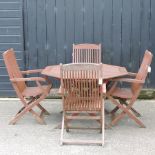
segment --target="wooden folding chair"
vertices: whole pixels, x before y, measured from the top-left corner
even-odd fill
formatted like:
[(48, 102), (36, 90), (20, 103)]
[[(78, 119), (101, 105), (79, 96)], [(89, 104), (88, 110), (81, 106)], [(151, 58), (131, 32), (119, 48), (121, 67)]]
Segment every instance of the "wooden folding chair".
[[(30, 112), (40, 124), (45, 124), (45, 123), (42, 116), (44, 115), (42, 114), (49, 114), (47, 110), (43, 107), (40, 104), (40, 103), (48, 94), (51, 88), (51, 83), (47, 80), (45, 78), (39, 77), (24, 78), (22, 74), (26, 74), (39, 73), (43, 70), (40, 69), (36, 70), (20, 71), (19, 67), (16, 60), (15, 53), (13, 50), (14, 49), (10, 49), (3, 53), (3, 56), (7, 71), (10, 78), (10, 80), (17, 95), (23, 104), (23, 106), (15, 116), (10, 122), (9, 124), (15, 124), (22, 116), (28, 112)], [(26, 83), (24, 83), (29, 81), (33, 81), (36, 82), (37, 87), (28, 87)], [(34, 107), (38, 107), (41, 111), (40, 115), (33, 110)], [(45, 85), (46, 84), (42, 85), (41, 83), (44, 83), (47, 82), (49, 83)]]
[[(77, 64), (73, 64), (61, 65), (61, 88), (63, 103), (63, 116), (62, 120), (61, 139), (61, 144), (99, 144), (104, 145), (104, 105), (102, 101), (102, 94), (101, 90), (102, 86), (102, 79), (100, 79), (101, 75), (102, 65), (100, 64), (87, 64), (79, 63), (81, 64), (75, 63)], [(64, 134), (64, 127), (68, 132), (70, 128), (71, 129), (83, 129), (85, 128), (77, 127), (69, 125), (70, 120), (98, 120), (100, 123), (100, 127), (96, 128), (96, 127), (91, 129), (99, 129), (102, 133), (102, 139), (100, 140), (76, 140), (64, 139), (63, 132)], [(96, 114), (89, 116), (88, 114), (91, 113)], [(74, 115), (74, 114), (78, 114), (79, 115)], [(98, 82), (101, 81), (101, 83)]]
[[(101, 44), (90, 44), (86, 43), (84, 44), (73, 44), (72, 60), (72, 63), (101, 63)], [(61, 93), (61, 88), (60, 86), (58, 93), (59, 92), (60, 95)]]
[[(133, 107), (133, 105), (136, 100), (137, 99), (142, 88), (148, 73), (149, 68), (150, 70), (150, 66), (152, 59), (153, 55), (152, 54), (150, 51), (146, 50), (139, 70), (137, 74), (135, 73), (129, 73), (129, 76), (135, 77), (133, 78), (119, 78), (112, 80), (114, 83), (110, 90), (108, 91), (106, 95), (115, 106), (116, 104), (116, 106), (111, 112), (112, 115), (116, 113), (119, 109), (123, 111), (115, 117), (110, 124), (110, 126), (114, 125), (126, 115), (127, 115), (132, 119), (141, 127), (145, 127), (145, 126), (138, 118), (140, 115), (140, 113), (136, 111)], [(117, 87), (117, 83), (120, 82), (126, 82), (131, 84), (131, 88), (123, 88)]]
[(84, 43), (86, 44), (76, 44), (78, 45), (73, 44), (72, 62), (75, 63), (101, 63), (101, 44), (88, 44)]

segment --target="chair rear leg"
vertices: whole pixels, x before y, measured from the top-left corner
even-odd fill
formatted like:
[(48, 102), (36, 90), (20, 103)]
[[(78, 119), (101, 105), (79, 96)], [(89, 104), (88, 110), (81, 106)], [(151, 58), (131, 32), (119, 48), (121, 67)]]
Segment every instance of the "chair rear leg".
[(104, 103), (103, 103), (101, 112), (102, 120), (102, 146), (104, 146), (104, 137), (105, 123), (105, 116), (104, 111), (105, 113), (104, 108), (105, 110), (104, 105)]
[[(140, 120), (135, 117), (137, 116), (134, 116), (134, 115), (129, 112), (129, 113), (122, 112), (122, 113), (117, 116), (111, 123), (111, 125), (114, 125), (120, 120), (127, 114), (131, 117), (129, 118), (132, 118), (137, 124), (143, 128), (145, 128), (145, 126)], [(130, 115), (128, 114), (130, 113)]]
[(9, 123), (9, 125), (15, 125), (16, 123), (22, 116), (21, 114), (26, 107), (22, 107), (17, 113), (11, 120)]
[[(131, 106), (131, 110), (137, 117), (141, 117), (141, 114), (136, 110), (132, 107)], [(125, 105), (128, 106), (128, 105), (125, 101)]]
[[(117, 105), (110, 113), (113, 115), (119, 110), (119, 107)], [(122, 104), (124, 104), (124, 100), (123, 99), (119, 99), (119, 102)]]
[(66, 117), (66, 112), (64, 110), (64, 123), (66, 131), (67, 132), (69, 132), (68, 121)]
[(119, 110), (119, 107), (116, 106), (110, 113), (113, 115), (114, 114)]
[[(132, 107), (130, 108), (133, 113), (138, 117), (141, 117), (141, 114), (138, 112)], [(120, 103), (125, 105), (128, 106), (128, 102), (127, 104), (126, 100), (120, 99), (120, 101), (119, 99)]]
[(28, 104), (25, 108), (12, 119), (9, 124), (15, 124), (25, 113), (29, 112), (32, 108), (38, 104), (39, 104), (39, 102), (45, 98), (45, 95), (42, 95), (40, 98), (33, 102)]
[[(28, 111), (34, 116), (38, 123), (42, 124), (46, 124), (44, 120), (34, 111), (32, 109)], [(21, 115), (22, 110), (21, 112), (20, 110), (20, 112), (18, 112), (15, 116), (9, 123), (9, 125), (15, 125), (16, 123), (23, 115)]]
[(37, 105), (40, 110), (42, 110), (43, 114), (47, 115), (51, 115), (50, 114), (42, 105), (39, 104)]
[(103, 125), (102, 126), (103, 121), (102, 118), (103, 120), (102, 112), (101, 110), (100, 115), (100, 121), (99, 119), (100, 125), (100, 133), (102, 133), (102, 129)]
[(16, 116), (18, 115), (17, 113), (15, 117), (11, 118), (13, 119), (9, 122), (9, 125), (15, 125), (17, 121)]
[(64, 127), (64, 114), (63, 112), (62, 118), (62, 122), (61, 131), (60, 144), (61, 145), (63, 145), (63, 139)]
[(134, 115), (129, 111), (130, 109), (130, 108), (134, 102), (134, 101), (130, 103), (128, 107), (125, 107), (121, 104), (120, 104), (114, 99), (110, 96), (107, 97), (112, 101), (113, 105), (114, 104), (120, 108), (123, 112), (116, 117), (110, 124), (110, 126), (114, 125), (127, 114), (128, 114), (128, 116), (132, 119), (139, 125), (143, 128), (145, 128), (145, 125)]
[(102, 125), (103, 123), (102, 128), (102, 135), (101, 140), (94, 140), (96, 139), (92, 140), (83, 140), (79, 139), (75, 141), (76, 140), (68, 139), (64, 139), (64, 133), (65, 125), (64, 127), (65, 123), (65, 119), (63, 115), (62, 121), (61, 134), (60, 143), (61, 145), (66, 144), (98, 144), (104, 146), (104, 117), (102, 120)]
[(44, 125), (46, 124), (42, 117), (38, 115), (35, 111), (31, 109), (30, 111), (29, 109), (29, 111), (35, 118), (39, 124)]

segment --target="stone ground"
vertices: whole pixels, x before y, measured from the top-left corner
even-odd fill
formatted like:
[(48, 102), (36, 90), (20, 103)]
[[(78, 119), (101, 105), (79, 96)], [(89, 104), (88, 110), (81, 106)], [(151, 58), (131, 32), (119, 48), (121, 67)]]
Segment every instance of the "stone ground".
[[(56, 128), (61, 121), (62, 114), (59, 112), (62, 110), (61, 99), (48, 99), (43, 101), (42, 105), (47, 108), (50, 113), (50, 116), (45, 116), (45, 120), (47, 125), (39, 125), (35, 120), (30, 113), (26, 115), (15, 125), (8, 125), (8, 123), (11, 118), (18, 110), (21, 106), (19, 99), (5, 99), (1, 98), (0, 101), (0, 155), (73, 155), (71, 154), (80, 155), (104, 155), (102, 154), (111, 155), (155, 155), (155, 100), (140, 100), (136, 102), (135, 107), (137, 109), (141, 112), (142, 115), (141, 120), (143, 121), (147, 128), (140, 128), (131, 120), (127, 117), (120, 121), (117, 126), (115, 126), (111, 129), (105, 129), (105, 145), (104, 147), (96, 145), (66, 145), (60, 146), (60, 129)], [(76, 130), (65, 134), (65, 136), (76, 138), (80, 137), (85, 138), (100, 138), (100, 134), (96, 131), (82, 131)], [(88, 125), (89, 123), (93, 126), (96, 122), (93, 123), (89, 122), (77, 122), (83, 125)], [(106, 101), (106, 108), (110, 109), (111, 107), (108, 101)], [(106, 123), (110, 122), (110, 116), (106, 116)]]

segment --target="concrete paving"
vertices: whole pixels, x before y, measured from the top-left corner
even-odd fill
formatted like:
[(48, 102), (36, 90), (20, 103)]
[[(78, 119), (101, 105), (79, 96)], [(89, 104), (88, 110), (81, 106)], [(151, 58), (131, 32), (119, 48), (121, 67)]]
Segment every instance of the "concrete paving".
[[(111, 155), (155, 155), (155, 100), (140, 100), (136, 102), (135, 107), (142, 115), (141, 120), (143, 121), (147, 128), (140, 128), (131, 120), (127, 117), (120, 121), (117, 126), (115, 126), (111, 129), (105, 129), (105, 147), (94, 145), (66, 145), (60, 146), (60, 129), (56, 128), (61, 121), (62, 114), (60, 112), (62, 109), (61, 99), (54, 99), (44, 100), (42, 103), (48, 110), (51, 113), (50, 116), (45, 116), (45, 120), (48, 125), (39, 125), (30, 113), (26, 115), (15, 125), (8, 125), (9, 120), (11, 119), (21, 106), (19, 99), (0, 99), (0, 155), (73, 155), (71, 154), (80, 155), (104, 155), (102, 154)], [(76, 131), (70, 132), (65, 135), (66, 136), (77, 138), (80, 137), (86, 138), (90, 137), (95, 138), (100, 138), (100, 134), (96, 131), (87, 131)], [(111, 104), (109, 104), (109, 101), (106, 101), (106, 108), (111, 110)], [(106, 123), (110, 122), (110, 116), (106, 116)], [(89, 124), (89, 122), (84, 122), (86, 123), (81, 123), (82, 125)]]

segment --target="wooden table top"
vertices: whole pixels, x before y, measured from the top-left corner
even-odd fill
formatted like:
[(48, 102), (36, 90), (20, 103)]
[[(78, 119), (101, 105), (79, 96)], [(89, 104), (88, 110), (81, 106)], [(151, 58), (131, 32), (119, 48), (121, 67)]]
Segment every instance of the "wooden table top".
[[(114, 65), (102, 64), (102, 71), (103, 79), (108, 79), (122, 76), (127, 75), (128, 75), (128, 73), (125, 67), (115, 66)], [(53, 66), (49, 66), (45, 67), (41, 73), (44, 75), (50, 76), (53, 77), (60, 79), (60, 65), (51, 65)]]

